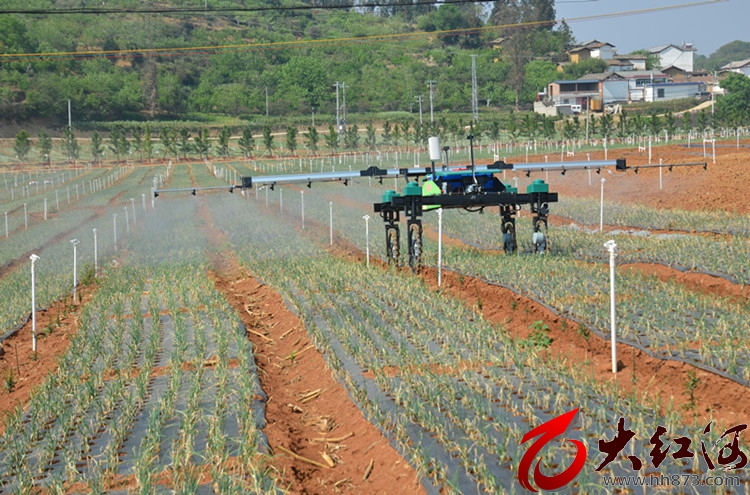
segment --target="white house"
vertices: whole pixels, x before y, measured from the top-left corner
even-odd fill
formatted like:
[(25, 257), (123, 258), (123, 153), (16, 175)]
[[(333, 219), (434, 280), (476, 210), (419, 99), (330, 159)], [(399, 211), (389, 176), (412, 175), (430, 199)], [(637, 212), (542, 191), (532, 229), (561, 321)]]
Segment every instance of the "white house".
[(659, 58), (659, 68), (676, 67), (688, 73), (692, 73), (694, 67), (693, 62), (695, 49), (692, 44), (684, 43), (681, 47), (672, 44), (655, 47), (648, 51)]
[(746, 76), (750, 77), (750, 59), (746, 59), (741, 61), (731, 62), (721, 67), (721, 72), (734, 72), (742, 74)]
[(614, 45), (606, 42), (600, 42), (596, 40), (592, 40), (574, 47), (569, 51), (570, 61), (573, 63), (577, 63), (590, 58), (596, 58), (604, 60), (611, 60), (614, 55)]
[(644, 88), (644, 100), (648, 102), (653, 102), (673, 100), (678, 99), (691, 98), (699, 96), (704, 89), (704, 84), (699, 82), (682, 82), (678, 83), (661, 83), (647, 84)]

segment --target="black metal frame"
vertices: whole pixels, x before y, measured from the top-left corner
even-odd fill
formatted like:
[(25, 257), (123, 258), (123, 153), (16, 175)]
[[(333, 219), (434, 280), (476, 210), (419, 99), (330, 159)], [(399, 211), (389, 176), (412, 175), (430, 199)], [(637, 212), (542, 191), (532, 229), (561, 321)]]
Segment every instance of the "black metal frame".
[(488, 207), (498, 206), (502, 217), (503, 245), (505, 251), (510, 255), (517, 250), (516, 229), (516, 214), (522, 205), (529, 205), (531, 209), (533, 232), (543, 234), (544, 243), (537, 244), (537, 248), (541, 253), (547, 249), (546, 236), (548, 223), (549, 203), (558, 202), (558, 193), (543, 192), (521, 193), (499, 192), (501, 193), (487, 193), (425, 196), (417, 195), (393, 196), (390, 202), (374, 203), (374, 210), (384, 220), (386, 232), (386, 250), (389, 263), (399, 264), (398, 240), (400, 215), (402, 211), (407, 219), (408, 265), (416, 272), (421, 266), (422, 238), (422, 217), (425, 206), (435, 206), (447, 209), (458, 208), (476, 210)]

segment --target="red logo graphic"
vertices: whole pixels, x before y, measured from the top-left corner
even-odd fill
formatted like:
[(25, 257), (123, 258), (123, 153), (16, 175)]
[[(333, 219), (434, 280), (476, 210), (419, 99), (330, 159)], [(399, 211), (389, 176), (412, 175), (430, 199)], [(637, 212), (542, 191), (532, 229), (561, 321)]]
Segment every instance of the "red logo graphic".
[[(540, 436), (529, 448), (525, 453), (519, 465), (518, 478), (521, 486), (530, 491), (537, 492), (529, 481), (529, 470), (532, 463), (543, 447), (553, 439), (567, 432), (580, 409), (577, 408), (540, 425), (527, 433), (522, 438), (522, 444), (533, 438)], [(537, 461), (534, 471), (534, 482), (540, 489), (550, 491), (558, 490), (568, 484), (577, 476), (584, 466), (587, 456), (587, 450), (584, 444), (579, 440), (564, 439), (576, 445), (577, 450), (572, 465), (562, 472), (553, 476), (548, 476), (541, 473), (539, 465), (541, 461)]]

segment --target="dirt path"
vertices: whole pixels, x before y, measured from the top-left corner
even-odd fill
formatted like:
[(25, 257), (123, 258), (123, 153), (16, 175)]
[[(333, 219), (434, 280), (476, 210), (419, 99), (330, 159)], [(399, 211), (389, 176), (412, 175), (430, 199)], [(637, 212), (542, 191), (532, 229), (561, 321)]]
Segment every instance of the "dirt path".
[(340, 493), (379, 494), (394, 493), (394, 486), (400, 494), (425, 494), (415, 470), (398, 454), (379, 430), (365, 418), (329, 370), (323, 357), (310, 340), (303, 322), (287, 308), (281, 296), (271, 288), (263, 284), (242, 268), (234, 255), (224, 250), (227, 244), (225, 234), (214, 227), (207, 207), (198, 208), (201, 224), (218, 253), (210, 254), (213, 269), (210, 274), (216, 287), (226, 298), (243, 321), (253, 344), (260, 382), (267, 396), (265, 433), (273, 452), (271, 464), (279, 475), (278, 485), (289, 488), (291, 493), (310, 494)]

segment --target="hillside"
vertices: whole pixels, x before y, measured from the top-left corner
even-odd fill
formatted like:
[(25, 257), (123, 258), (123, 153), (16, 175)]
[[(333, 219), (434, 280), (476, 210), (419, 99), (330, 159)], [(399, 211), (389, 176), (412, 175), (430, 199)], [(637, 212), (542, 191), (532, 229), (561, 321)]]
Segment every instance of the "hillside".
[(750, 58), (750, 42), (736, 40), (721, 47), (707, 58), (703, 56), (696, 57), (696, 68), (711, 71), (717, 70), (728, 63), (735, 61), (744, 60)]
[(525, 84), (524, 67), (533, 58), (562, 54), (568, 33), (542, 26), (515, 33), (517, 49), (508, 54), (492, 49), (489, 42), (501, 33), (492, 24), (538, 19), (533, 11), (495, 19), (472, 5), (429, 5), (351, 10), (305, 2), (270, 1), (259, 4), (211, 2), (208, 13), (177, 0), (135, 8), (128, 0), (109, 0), (95, 11), (84, 2), (57, 2), (9, 0), (1, 12), (22, 10), (28, 13), (0, 16), (0, 64), (0, 115), (20, 122), (37, 116), (67, 121), (67, 100), (71, 100), (76, 121), (97, 121), (195, 118), (209, 114), (240, 117), (320, 114), (335, 115), (335, 82), (344, 83), (341, 95), (349, 112), (418, 112), (420, 96), (427, 111), (429, 99), (428, 81), (435, 81), (433, 100), (436, 111), (471, 111), (471, 57), (476, 54), (477, 76), (481, 105), (515, 104), (517, 92), (521, 103), (533, 101), (538, 84)]

